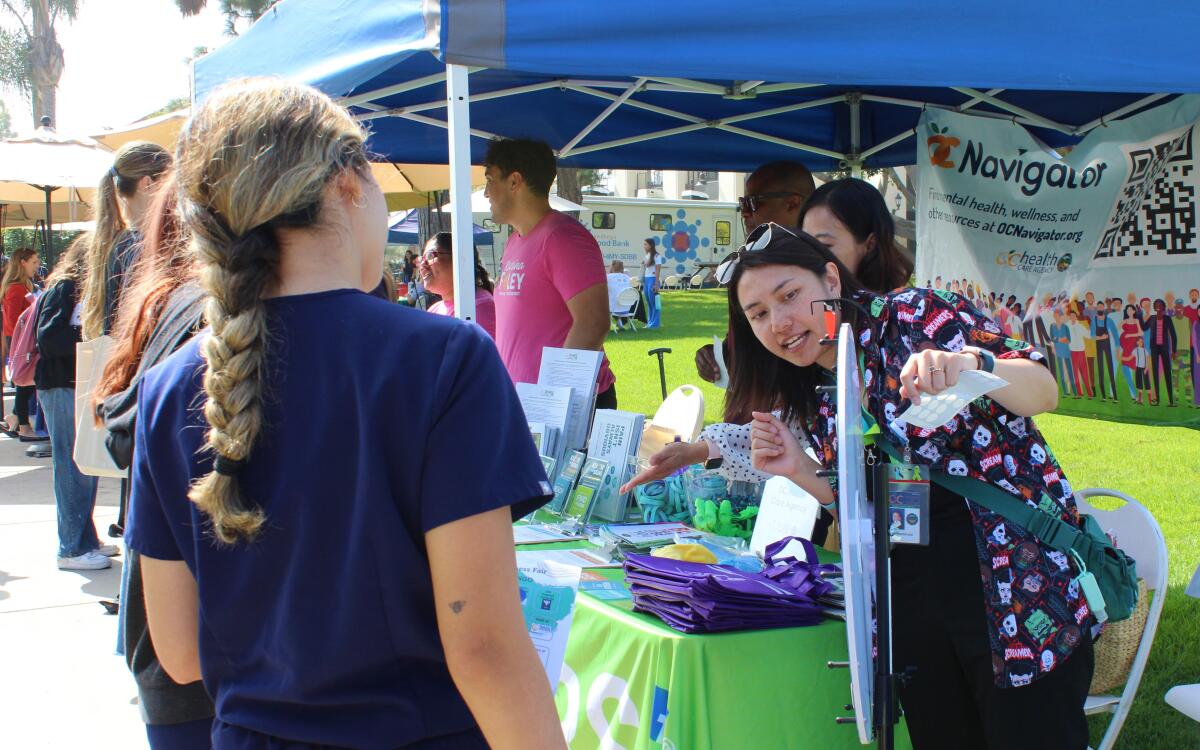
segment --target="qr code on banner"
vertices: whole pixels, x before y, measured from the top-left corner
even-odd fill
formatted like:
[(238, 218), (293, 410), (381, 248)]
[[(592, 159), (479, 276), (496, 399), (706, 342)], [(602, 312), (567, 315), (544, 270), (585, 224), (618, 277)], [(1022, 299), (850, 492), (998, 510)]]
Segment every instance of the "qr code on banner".
[(1187, 262), (1200, 262), (1197, 251), (1196, 168), (1193, 151), (1193, 126), (1164, 136), (1160, 141), (1129, 145), (1125, 149), (1130, 174), (1118, 197), (1093, 259), (1093, 265), (1124, 266)]

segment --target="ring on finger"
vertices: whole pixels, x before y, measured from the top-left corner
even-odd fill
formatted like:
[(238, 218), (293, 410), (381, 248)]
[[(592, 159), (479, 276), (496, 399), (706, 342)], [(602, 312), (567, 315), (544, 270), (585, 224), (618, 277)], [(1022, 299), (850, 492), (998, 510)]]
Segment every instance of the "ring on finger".
[(934, 367), (928, 368), (928, 373), (944, 372), (944, 368)]

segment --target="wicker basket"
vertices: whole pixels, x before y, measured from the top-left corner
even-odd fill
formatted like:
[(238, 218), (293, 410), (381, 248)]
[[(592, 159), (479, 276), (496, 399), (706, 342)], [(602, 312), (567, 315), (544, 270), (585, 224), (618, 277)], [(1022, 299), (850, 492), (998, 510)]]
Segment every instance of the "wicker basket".
[(1094, 695), (1109, 692), (1122, 686), (1127, 679), (1147, 621), (1149, 602), (1148, 592), (1144, 579), (1138, 579), (1138, 601), (1134, 612), (1128, 619), (1106, 626), (1095, 647), (1095, 668), (1089, 694)]

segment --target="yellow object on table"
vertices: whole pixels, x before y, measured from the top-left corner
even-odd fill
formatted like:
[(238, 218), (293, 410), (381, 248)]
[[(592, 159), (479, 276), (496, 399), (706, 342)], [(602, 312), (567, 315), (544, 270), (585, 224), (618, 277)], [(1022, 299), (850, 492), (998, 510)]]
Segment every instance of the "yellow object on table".
[(650, 552), (652, 556), (697, 563), (716, 564), (718, 560), (712, 551), (700, 544), (686, 543), (676, 543), (657, 548)]

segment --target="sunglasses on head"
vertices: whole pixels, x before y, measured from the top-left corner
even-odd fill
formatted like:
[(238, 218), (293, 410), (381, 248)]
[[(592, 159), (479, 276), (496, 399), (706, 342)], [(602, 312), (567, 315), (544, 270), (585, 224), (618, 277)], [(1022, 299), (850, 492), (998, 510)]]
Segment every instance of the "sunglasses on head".
[(744, 215), (748, 215), (756, 213), (762, 206), (764, 201), (779, 198), (803, 195), (795, 191), (775, 191), (746, 196), (738, 199), (738, 211)]
[(776, 232), (781, 232), (792, 237), (799, 237), (795, 233), (787, 228), (773, 222), (760, 225), (750, 232), (744, 244), (728, 256), (716, 269), (715, 276), (719, 284), (724, 285), (728, 284), (740, 260), (744, 254), (764, 249), (769, 246)]

